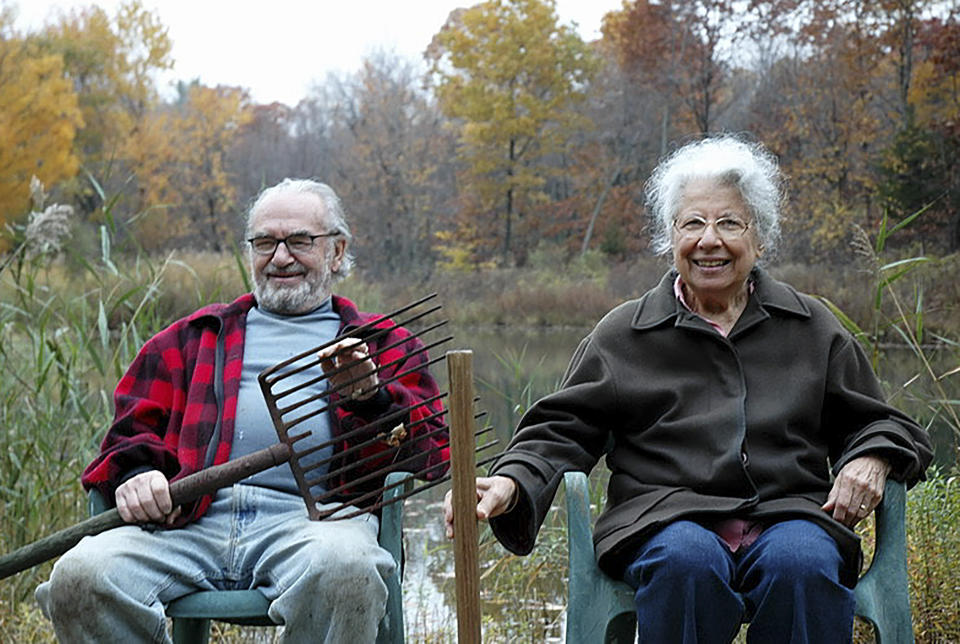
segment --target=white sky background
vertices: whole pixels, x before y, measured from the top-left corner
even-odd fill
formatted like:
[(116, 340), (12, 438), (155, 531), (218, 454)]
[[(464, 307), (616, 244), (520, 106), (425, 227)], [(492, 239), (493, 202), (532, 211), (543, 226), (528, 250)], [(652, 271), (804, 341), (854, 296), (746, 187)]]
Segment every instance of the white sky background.
[[(475, 5), (479, 0), (143, 0), (143, 5), (157, 14), (173, 42), (172, 56), (175, 64), (174, 72), (160, 81), (164, 90), (175, 81), (199, 78), (203, 84), (248, 87), (256, 103), (282, 102), (292, 106), (305, 96), (313, 84), (323, 82), (329, 73), (352, 73), (359, 70), (363, 58), (382, 49), (419, 64), (425, 49), (453, 9)], [(621, 8), (621, 0), (556, 0), (560, 24), (577, 23), (580, 36), (587, 41), (599, 38), (603, 14)], [(18, 4), (17, 30), (35, 30), (46, 22), (53, 8), (68, 11), (72, 8), (98, 4), (112, 17), (120, 0), (6, 0), (6, 4)]]

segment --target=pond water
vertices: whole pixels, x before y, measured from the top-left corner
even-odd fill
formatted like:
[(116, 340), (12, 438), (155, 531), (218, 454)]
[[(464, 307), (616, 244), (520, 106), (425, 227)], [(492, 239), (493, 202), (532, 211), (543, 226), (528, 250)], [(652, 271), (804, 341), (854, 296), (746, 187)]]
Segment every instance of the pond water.
[[(476, 408), (487, 413), (479, 422), (491, 425), (501, 442), (498, 451), (506, 444), (522, 411), (540, 396), (556, 388), (579, 341), (590, 331), (586, 328), (552, 328), (522, 329), (500, 327), (479, 329), (454, 329), (454, 341), (448, 349), (472, 349), (476, 394), (481, 398)], [(404, 595), (408, 642), (456, 642), (456, 616), (452, 545), (444, 538), (442, 524), (442, 499), (449, 483), (416, 495), (407, 501), (405, 523), (406, 563)], [(537, 601), (536, 611), (524, 611), (524, 615), (535, 614), (537, 623), (521, 623), (509, 637), (500, 632), (491, 638), (484, 627), (485, 641), (513, 641), (562, 642), (565, 593), (565, 570), (562, 564), (543, 570), (514, 597), (495, 597), (489, 589), (502, 587), (494, 577), (501, 569), (492, 570), (481, 582), (484, 615), (495, 616), (500, 628), (518, 608), (517, 602)], [(890, 391), (896, 391), (896, 404), (925, 423), (929, 422), (939, 465), (947, 468), (955, 462), (957, 438), (944, 421), (933, 416), (923, 401), (933, 395), (925, 378), (913, 378), (924, 369), (911, 351), (897, 348), (886, 350), (881, 363), (881, 376)], [(507, 554), (486, 531), (482, 536), (481, 556), (484, 573)], [(935, 373), (943, 374), (960, 364), (958, 353), (941, 351), (932, 353)], [(943, 380), (949, 400), (960, 400), (960, 373)], [(446, 390), (446, 367), (442, 363), (433, 370)]]

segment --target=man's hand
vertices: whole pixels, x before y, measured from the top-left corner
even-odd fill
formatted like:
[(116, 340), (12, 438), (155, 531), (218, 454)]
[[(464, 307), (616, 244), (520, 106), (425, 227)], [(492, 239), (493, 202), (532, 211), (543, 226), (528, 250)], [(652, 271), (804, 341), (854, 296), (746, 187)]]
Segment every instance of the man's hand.
[[(516, 483), (512, 478), (501, 476), (492, 477), (477, 477), (476, 484), (478, 503), (476, 510), (478, 520), (487, 520), (503, 513), (512, 508), (518, 491)], [(452, 491), (448, 491), (444, 500), (444, 513), (446, 529), (446, 535), (448, 539), (454, 538), (454, 513), (452, 501)]]
[(326, 374), (344, 365), (350, 366), (338, 373), (329, 376), (331, 388), (337, 390), (342, 396), (358, 400), (367, 400), (377, 393), (379, 386), (376, 365), (370, 357), (367, 345), (357, 338), (347, 338), (318, 352), (318, 357), (321, 361), (321, 367)]
[(826, 502), (822, 507), (824, 511), (832, 513), (833, 518), (851, 528), (861, 520), (869, 515), (882, 499), (885, 482), (891, 468), (885, 459), (875, 456), (864, 456), (852, 460), (843, 467), (837, 476)]
[(145, 523), (150, 522), (171, 524), (179, 517), (181, 509), (172, 507), (172, 501), (169, 490), (169, 482), (161, 472), (154, 470), (133, 477), (118, 487), (115, 494), (117, 509), (122, 519), (128, 523)]

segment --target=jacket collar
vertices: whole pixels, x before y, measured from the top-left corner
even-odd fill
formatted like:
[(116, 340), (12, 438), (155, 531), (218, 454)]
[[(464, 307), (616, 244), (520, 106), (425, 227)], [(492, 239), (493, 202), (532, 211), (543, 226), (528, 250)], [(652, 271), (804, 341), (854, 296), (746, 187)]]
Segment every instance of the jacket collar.
[[(685, 310), (675, 296), (673, 286), (677, 273), (675, 269), (671, 269), (663, 277), (657, 286), (650, 290), (639, 300), (631, 325), (635, 330), (648, 330), (682, 317)], [(759, 313), (765, 317), (774, 312), (804, 318), (811, 317), (811, 312), (798, 293), (790, 286), (774, 279), (764, 270), (755, 266), (751, 273), (756, 288), (750, 302), (760, 309), (754, 313)], [(749, 304), (744, 316), (753, 308)]]
[(200, 323), (211, 318), (221, 321), (226, 317), (236, 314), (240, 314), (244, 315), (257, 304), (252, 292), (242, 295), (232, 302), (227, 304), (221, 303), (210, 304), (201, 308), (186, 318), (187, 323), (192, 324)]

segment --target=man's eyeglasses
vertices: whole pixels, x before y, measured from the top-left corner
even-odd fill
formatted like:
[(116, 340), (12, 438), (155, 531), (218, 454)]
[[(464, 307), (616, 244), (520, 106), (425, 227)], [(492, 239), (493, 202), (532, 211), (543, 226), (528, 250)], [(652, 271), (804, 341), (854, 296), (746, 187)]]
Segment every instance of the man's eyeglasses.
[(674, 226), (683, 238), (694, 239), (699, 239), (705, 234), (708, 227), (713, 224), (715, 232), (721, 239), (732, 240), (741, 238), (749, 228), (749, 223), (735, 217), (722, 217), (711, 222), (701, 216), (690, 216), (675, 221)]
[(274, 254), (279, 244), (281, 243), (285, 244), (289, 252), (294, 254), (309, 252), (314, 246), (315, 240), (319, 238), (332, 237), (341, 235), (341, 231), (333, 231), (315, 235), (305, 234), (294, 234), (282, 239), (278, 239), (270, 236), (260, 236), (247, 239), (255, 253), (266, 256)]

